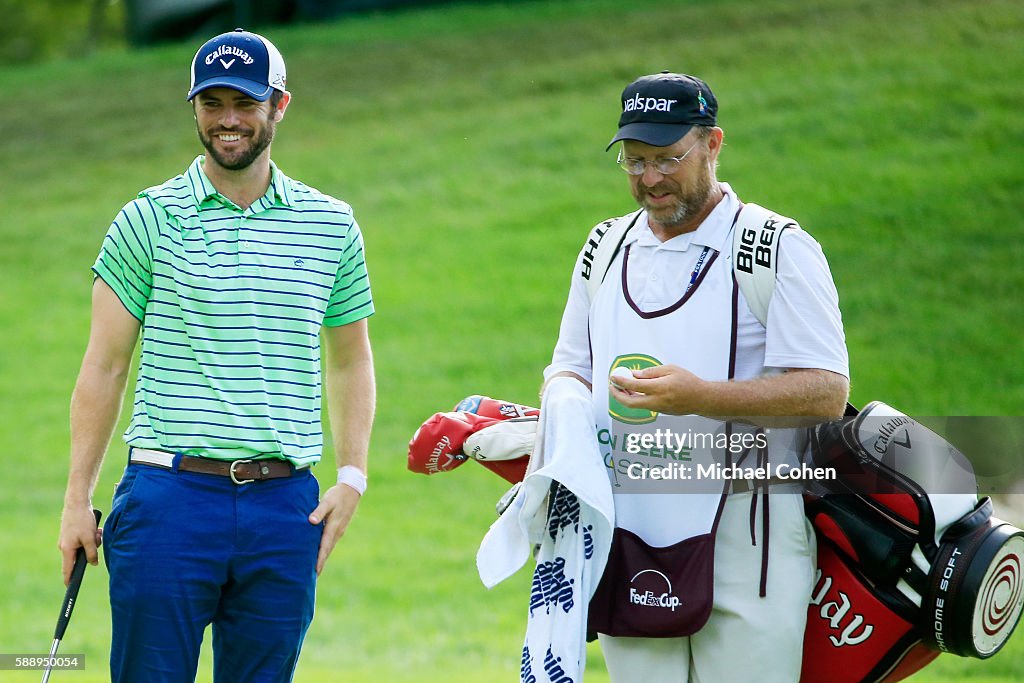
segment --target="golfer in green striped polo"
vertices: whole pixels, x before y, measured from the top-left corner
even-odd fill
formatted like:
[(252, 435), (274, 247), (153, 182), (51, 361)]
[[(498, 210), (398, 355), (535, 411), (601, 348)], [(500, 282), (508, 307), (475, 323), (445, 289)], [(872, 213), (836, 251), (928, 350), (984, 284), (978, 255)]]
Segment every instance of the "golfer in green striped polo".
[[(141, 352), (130, 425), (124, 435), (130, 456), (102, 534), (109, 573), (112, 616), (111, 676), (113, 681), (194, 681), (203, 631), (212, 623), (215, 681), (291, 681), (305, 633), (313, 617), (315, 579), (347, 526), (366, 487), (367, 453), (376, 389), (366, 321), (373, 308), (360, 230), (348, 205), (284, 175), (270, 159), (271, 142), (290, 102), (281, 55), (265, 37), (239, 30), (212, 38), (195, 53), (188, 92), (205, 155), (196, 158), (183, 174), (142, 192), (114, 217), (94, 266), (91, 334), (71, 403), (72, 455), (60, 539), (66, 581), (79, 546), (95, 565), (101, 534), (94, 528), (91, 499), (103, 457), (118, 419), (134, 350), (141, 331)], [(320, 405), (325, 387), (339, 482), (321, 495), (310, 468), (320, 460), (323, 446)], [(321, 351), (327, 375), (321, 379)]]

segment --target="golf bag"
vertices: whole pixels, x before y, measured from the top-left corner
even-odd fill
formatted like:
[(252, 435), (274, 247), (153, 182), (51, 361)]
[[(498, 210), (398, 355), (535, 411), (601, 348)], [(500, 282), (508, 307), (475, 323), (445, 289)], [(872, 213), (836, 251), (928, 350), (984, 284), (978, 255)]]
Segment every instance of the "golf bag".
[(866, 683), (899, 681), (926, 665), (942, 652), (985, 659), (996, 653), (1007, 641), (1019, 620), (1024, 602), (1024, 531), (993, 517), (991, 499), (978, 500), (973, 472), (965, 456), (934, 432), (884, 403), (873, 402), (855, 416), (817, 426), (811, 434), (814, 466), (834, 468), (837, 476), (806, 496), (806, 510), (818, 536), (818, 575), (808, 612), (802, 679), (806, 683)]
[[(835, 480), (820, 480), (805, 496), (805, 509), (817, 536), (817, 578), (808, 608), (801, 683), (894, 683), (921, 669), (943, 652), (984, 659), (993, 655), (1005, 644), (1020, 619), (1024, 602), (1024, 531), (993, 517), (990, 498), (979, 500), (973, 470), (965, 457), (937, 434), (884, 403), (875, 402), (841, 420), (823, 423), (810, 430), (812, 466), (836, 470)], [(513, 483), (524, 477), (539, 410), (475, 395), (462, 401), (453, 412), (435, 414), (418, 429), (409, 445), (409, 470), (429, 474), (454, 468), (453, 464), (473, 459)], [(515, 488), (499, 503), (499, 514), (514, 496)], [(434, 467), (439, 460), (453, 466)]]

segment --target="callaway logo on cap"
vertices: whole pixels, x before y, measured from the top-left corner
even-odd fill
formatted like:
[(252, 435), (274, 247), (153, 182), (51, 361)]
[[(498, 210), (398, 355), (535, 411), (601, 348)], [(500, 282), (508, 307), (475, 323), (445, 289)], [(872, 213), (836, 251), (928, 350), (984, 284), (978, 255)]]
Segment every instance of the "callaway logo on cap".
[(227, 87), (235, 89), (259, 101), (266, 101), (274, 89), (285, 92), (286, 74), (283, 58), (275, 46), (265, 37), (240, 29), (219, 35), (204, 44), (198, 51), (192, 61), (190, 88), (186, 99), (191, 100), (200, 91), (213, 87)]
[(622, 113), (619, 119), (619, 130), (607, 147), (621, 140), (636, 140), (653, 146), (662, 147), (670, 146), (686, 135), (693, 125), (716, 126), (717, 101), (709, 86), (699, 78), (665, 71), (658, 74), (642, 76), (626, 87), (622, 94)]

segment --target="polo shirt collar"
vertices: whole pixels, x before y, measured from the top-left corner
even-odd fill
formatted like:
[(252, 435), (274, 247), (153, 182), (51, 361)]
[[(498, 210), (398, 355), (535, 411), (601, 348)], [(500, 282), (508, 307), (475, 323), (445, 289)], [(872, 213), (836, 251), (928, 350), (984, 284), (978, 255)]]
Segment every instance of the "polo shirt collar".
[(271, 159), (270, 164), (272, 176), (270, 186), (268, 189), (268, 195), (272, 195), (275, 201), (292, 208), (293, 203), (290, 191), (290, 179), (282, 173)]
[(206, 176), (202, 166), (205, 157), (201, 155), (196, 157), (190, 166), (186, 174), (191, 186), (193, 197), (197, 206), (202, 205), (208, 198), (220, 196), (210, 180)]
[(635, 243), (639, 246), (648, 246), (675, 251), (686, 251), (691, 245), (706, 246), (721, 252), (727, 248), (727, 240), (732, 229), (733, 221), (740, 204), (728, 183), (720, 182), (719, 186), (723, 191), (724, 197), (695, 231), (674, 237), (665, 242), (660, 241), (650, 229), (647, 213), (643, 212), (638, 220), (637, 229), (630, 231), (623, 245)]
[[(190, 181), (193, 197), (198, 207), (206, 201), (211, 198), (223, 198), (206, 175), (203, 169), (204, 155), (196, 156), (186, 174)], [(290, 179), (278, 169), (275, 163), (271, 159), (270, 163), (271, 173), (271, 182), (265, 195), (253, 204), (260, 203), (271, 206), (279, 203), (291, 207), (293, 202), (289, 185)]]

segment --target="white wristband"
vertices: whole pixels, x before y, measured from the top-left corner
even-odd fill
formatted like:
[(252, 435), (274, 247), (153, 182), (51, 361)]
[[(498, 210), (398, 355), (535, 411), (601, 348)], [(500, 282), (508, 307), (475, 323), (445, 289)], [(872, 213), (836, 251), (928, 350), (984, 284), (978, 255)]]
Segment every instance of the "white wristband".
[(356, 491), (361, 495), (365, 493), (367, 486), (367, 477), (360, 469), (352, 465), (346, 465), (338, 468), (337, 483), (347, 485)]

